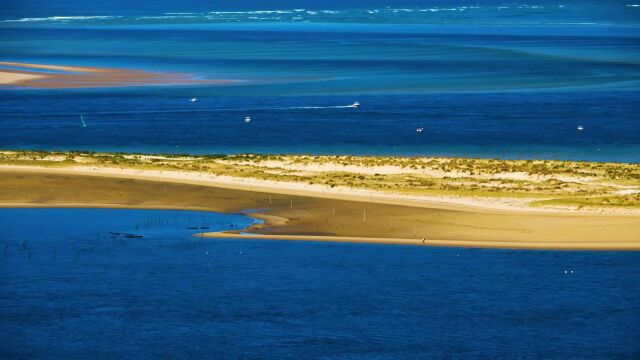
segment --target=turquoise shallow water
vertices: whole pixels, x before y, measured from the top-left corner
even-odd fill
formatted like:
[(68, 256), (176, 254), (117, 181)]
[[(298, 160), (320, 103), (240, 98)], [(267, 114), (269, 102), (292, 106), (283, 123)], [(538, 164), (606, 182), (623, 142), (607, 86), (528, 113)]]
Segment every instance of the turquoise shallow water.
[[(0, 358), (262, 358), (285, 359), (318, 358), (362, 359), (435, 358), (636, 358), (639, 354), (640, 307), (637, 303), (640, 254), (633, 252), (518, 251), (272, 241), (202, 240), (190, 236), (202, 226), (213, 230), (246, 226), (251, 220), (241, 216), (179, 211), (80, 209), (1, 209), (0, 216), (0, 328)], [(143, 238), (129, 238), (112, 232), (136, 234)]]

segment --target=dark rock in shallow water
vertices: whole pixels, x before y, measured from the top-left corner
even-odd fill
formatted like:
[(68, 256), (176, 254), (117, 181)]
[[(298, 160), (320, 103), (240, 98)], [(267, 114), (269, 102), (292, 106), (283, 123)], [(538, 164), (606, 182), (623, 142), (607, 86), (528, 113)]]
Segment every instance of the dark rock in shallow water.
[(143, 238), (144, 236), (142, 235), (127, 233), (113, 232), (109, 232), (112, 238)]

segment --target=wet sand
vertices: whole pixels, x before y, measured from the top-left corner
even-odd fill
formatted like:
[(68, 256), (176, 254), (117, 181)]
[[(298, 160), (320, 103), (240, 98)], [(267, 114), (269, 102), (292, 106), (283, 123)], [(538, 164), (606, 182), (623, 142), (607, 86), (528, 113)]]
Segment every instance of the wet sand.
[[(92, 176), (49, 172), (45, 169), (34, 171), (2, 169), (0, 173), (0, 207), (97, 207), (204, 210), (231, 213), (245, 212), (250, 216), (264, 221), (245, 230), (251, 233), (285, 240), (340, 241), (448, 246), (551, 249), (640, 250), (640, 216), (614, 215), (551, 213), (462, 208), (447, 206), (409, 204), (405, 205), (327, 198), (317, 195), (302, 195), (228, 188), (186, 183), (104, 176)], [(204, 236), (234, 238), (239, 235), (212, 233)]]
[(216, 238), (254, 240), (275, 240), (298, 241), (339, 242), (384, 244), (421, 246), (454, 247), (499, 248), (548, 250), (552, 249), (561, 250), (637, 250), (639, 246), (632, 241), (600, 242), (565, 242), (559, 241), (552, 244), (545, 242), (515, 241), (488, 241), (458, 240), (395, 238), (358, 237), (336, 236), (290, 235), (268, 235), (232, 232), (227, 231), (223, 232), (216, 232), (196, 234), (196, 236), (211, 238)]
[(196, 79), (189, 74), (173, 73), (164, 73), (138, 70), (109, 68), (66, 66), (9, 62), (0, 62), (0, 85), (34, 88), (82, 88), (105, 87), (134, 86), (167, 85), (208, 84), (221, 84), (234, 82), (230, 80)]

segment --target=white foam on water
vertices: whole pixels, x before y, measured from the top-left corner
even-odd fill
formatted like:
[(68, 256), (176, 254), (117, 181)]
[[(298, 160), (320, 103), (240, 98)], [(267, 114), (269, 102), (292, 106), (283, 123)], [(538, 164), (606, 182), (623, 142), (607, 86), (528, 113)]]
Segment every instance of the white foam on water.
[[(399, 16), (406, 13), (406, 21), (412, 23), (419, 23), (432, 21), (434, 17), (438, 18), (457, 13), (470, 13), (480, 9), (497, 13), (517, 11), (529, 11), (537, 13), (542, 9), (563, 9), (564, 5), (543, 6), (532, 4), (512, 4), (486, 6), (475, 5), (455, 6), (439, 6), (407, 8), (389, 6), (378, 8), (346, 10), (328, 9), (308, 9), (304, 8), (284, 9), (271, 9), (240, 11), (177, 12), (166, 12), (161, 15), (131, 16), (60, 16), (40, 17), (0, 20), (0, 23), (12, 23), (73, 24), (77, 22), (90, 25), (92, 20), (100, 20), (104, 21), (112, 19), (131, 22), (144, 21), (151, 22), (155, 21), (160, 22), (164, 20), (175, 22), (183, 20), (190, 23), (200, 21), (204, 23), (215, 22), (253, 22), (265, 20), (270, 21), (290, 21), (295, 22), (312, 20), (325, 22), (344, 21), (343, 17), (351, 17), (355, 20), (362, 18), (375, 18), (384, 21), (396, 22)], [(640, 4), (625, 4), (627, 8), (640, 9)], [(555, 24), (571, 25), (570, 22), (559, 22)], [(581, 25), (590, 25), (596, 23), (580, 22)], [(536, 24), (547, 24), (545, 20)]]
[(120, 17), (118, 16), (50, 16), (52, 17), (33, 18), (29, 18), (13, 19), (5, 20), (2, 22), (34, 22), (55, 21), (67, 21), (78, 20), (111, 19)]

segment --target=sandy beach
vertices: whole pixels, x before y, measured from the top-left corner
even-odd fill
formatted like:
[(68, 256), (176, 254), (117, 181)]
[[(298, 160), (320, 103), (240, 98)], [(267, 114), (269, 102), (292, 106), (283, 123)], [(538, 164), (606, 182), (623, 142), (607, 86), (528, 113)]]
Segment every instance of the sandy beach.
[(188, 74), (176, 73), (165, 73), (128, 69), (68, 66), (11, 62), (0, 62), (0, 85), (33, 88), (82, 88), (105, 87), (133, 86), (168, 85), (221, 84), (233, 82), (229, 80), (207, 79), (197, 79)]
[(83, 168), (49, 168), (22, 166), (1, 166), (0, 171), (0, 207), (103, 207), (126, 208), (189, 209), (245, 214), (263, 221), (244, 230), (248, 235), (239, 232), (203, 234), (208, 237), (325, 241), (384, 243), (427, 246), (451, 246), (538, 249), (640, 250), (640, 216), (632, 214), (602, 214), (518, 209), (491, 207), (489, 203), (479, 206), (447, 202), (446, 197), (439, 202), (352, 193), (308, 190), (303, 187), (276, 186), (255, 180), (198, 177), (193, 174), (152, 170)]

